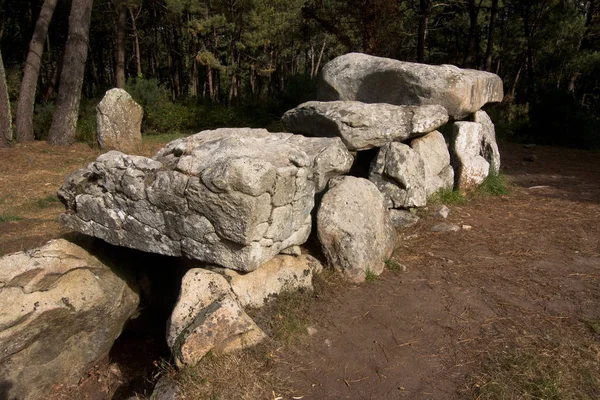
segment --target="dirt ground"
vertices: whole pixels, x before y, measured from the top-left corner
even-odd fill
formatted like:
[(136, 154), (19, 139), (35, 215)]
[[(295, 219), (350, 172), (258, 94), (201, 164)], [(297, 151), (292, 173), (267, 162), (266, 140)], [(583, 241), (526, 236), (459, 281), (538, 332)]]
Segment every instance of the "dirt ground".
[(283, 350), (276, 358), (276, 370), (292, 382), (294, 396), (306, 399), (424, 399), (494, 398), (501, 399), (600, 398), (600, 330), (597, 325), (600, 318), (600, 154), (561, 149), (504, 145), (502, 149), (503, 171), (514, 185), (510, 195), (499, 198), (479, 198), (462, 205), (451, 205), (450, 222), (473, 227), (456, 233), (432, 233), (429, 228), (440, 220), (424, 217), (417, 226), (401, 232), (402, 238), (394, 259), (408, 268), (404, 273), (388, 271), (376, 281), (335, 292), (318, 302), (311, 312), (316, 321), (313, 326), (318, 332), (303, 344)]
[[(269, 348), (269, 372), (285, 383), (285, 390), (275, 389), (268, 398), (347, 399), (600, 399), (600, 153), (542, 147), (528, 148), (518, 145), (502, 145), (503, 171), (512, 184), (510, 195), (499, 197), (477, 197), (464, 204), (451, 205), (448, 222), (471, 227), (458, 232), (433, 233), (430, 228), (441, 220), (425, 215), (417, 226), (402, 231), (394, 260), (407, 267), (405, 272), (388, 270), (379, 279), (356, 286), (330, 286), (316, 292), (309, 307), (310, 323), (316, 334)], [(0, 255), (28, 248), (66, 233), (55, 220), (63, 207), (52, 198), (65, 175), (97, 157), (98, 152), (80, 144), (58, 156), (43, 142), (0, 151), (0, 215), (10, 222), (0, 222)], [(104, 394), (84, 398), (128, 398), (131, 392), (102, 389)], [(103, 376), (105, 385), (111, 367), (108, 363), (98, 374)], [(151, 144), (141, 153), (150, 155), (159, 145)], [(67, 398), (83, 398), (72, 390)], [(96, 379), (92, 373), (81, 381)]]

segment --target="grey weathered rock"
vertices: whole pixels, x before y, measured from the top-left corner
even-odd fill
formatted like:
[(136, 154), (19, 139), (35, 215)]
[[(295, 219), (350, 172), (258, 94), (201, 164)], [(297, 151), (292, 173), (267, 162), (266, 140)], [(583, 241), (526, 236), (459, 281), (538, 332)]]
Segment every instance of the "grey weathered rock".
[(481, 155), (482, 141), (482, 125), (474, 122), (456, 122), (453, 126), (452, 157), (452, 161), (457, 177), (456, 182), (456, 186), (460, 191), (475, 189), (489, 175), (490, 165)]
[(380, 150), (370, 169), (369, 180), (373, 182), (386, 197), (386, 203), (388, 208), (408, 208), (425, 206), (427, 196), (424, 163), (419, 154), (406, 144), (394, 142), (383, 146)]
[(450, 164), (450, 154), (443, 135), (439, 131), (434, 131), (420, 138), (412, 140), (410, 144), (411, 148), (417, 152), (423, 161), (425, 170), (425, 183), (426, 195), (430, 196), (439, 191), (445, 189), (452, 189), (454, 185), (454, 171)]
[(38, 249), (13, 254), (0, 258), (0, 394), (9, 399), (43, 399), (56, 384), (72, 384), (96, 362), (107, 354), (127, 321), (137, 307), (138, 296), (123, 278), (116, 274), (105, 264), (81, 247), (61, 239), (52, 241)]
[(396, 228), (407, 228), (415, 225), (419, 222), (419, 217), (415, 214), (414, 214), (407, 210), (395, 209), (390, 209), (389, 214), (392, 225)]
[(456, 232), (461, 230), (461, 228), (457, 225), (449, 223), (440, 223), (435, 225), (434, 225), (431, 230), (433, 232)]
[(266, 338), (265, 334), (243, 310), (236, 300), (227, 280), (220, 274), (202, 269), (190, 269), (183, 278), (180, 294), (167, 326), (167, 342), (173, 354), (177, 366), (194, 365), (199, 361), (210, 351), (214, 353), (225, 353), (256, 345)]
[(123, 151), (133, 151), (142, 143), (141, 130), (141, 126), (143, 115), (143, 110), (141, 106), (137, 104), (125, 90), (116, 88), (107, 91), (104, 97), (97, 107), (97, 138), (100, 149), (113, 149)]
[(177, 382), (168, 376), (164, 376), (159, 379), (154, 388), (149, 400), (184, 400), (181, 390)]
[(438, 218), (446, 219), (448, 216), (450, 212), (450, 210), (446, 205), (442, 205), (438, 207), (437, 207), (433, 215)]
[(305, 242), (311, 230), (311, 211), (314, 206), (314, 193), (323, 189), (331, 177), (348, 172), (353, 160), (339, 138), (308, 138), (287, 133), (271, 133), (265, 130), (244, 128), (207, 131), (171, 142), (152, 159), (112, 151), (100, 156), (95, 162), (69, 176), (58, 195), (69, 210), (59, 219), (71, 228), (113, 244), (171, 256), (183, 256), (242, 271), (254, 270), (285, 249)]
[(501, 164), (500, 152), (497, 144), (494, 125), (488, 114), (484, 111), (480, 110), (474, 114), (473, 119), (474, 122), (481, 124), (482, 128), (482, 140), (480, 153), (490, 165), (490, 171), (499, 172)]
[(339, 270), (351, 281), (356, 282), (364, 281), (368, 272), (378, 275), (383, 271), (385, 262), (393, 253), (396, 242), (396, 232), (390, 221), (384, 198), (373, 183), (365, 179), (348, 176), (331, 180), (329, 189), (324, 196), (317, 214), (317, 232), (324, 253), (330, 265)]
[(232, 290), (235, 294), (240, 305), (244, 307), (262, 307), (266, 301), (284, 291), (303, 289), (312, 289), (312, 282), (313, 274), (318, 273), (323, 269), (320, 262), (310, 255), (295, 256), (277, 256), (254, 271), (244, 274), (240, 274), (232, 270), (223, 269), (219, 272), (225, 275), (231, 286)]
[(311, 101), (300, 105), (296, 108), (288, 111), (282, 117), (288, 131), (309, 136), (326, 137), (340, 137), (348, 149), (352, 151), (359, 151), (382, 146), (387, 143), (395, 141), (401, 141), (430, 132), (445, 124), (448, 120), (448, 112), (440, 105), (418, 106), (397, 106), (389, 104), (367, 104), (355, 101), (343, 101), (321, 102)]
[(501, 101), (503, 97), (503, 82), (496, 74), (480, 71), (463, 69), (450, 65), (442, 65), (438, 66), (405, 62), (358, 53), (349, 53), (332, 60), (324, 66), (318, 92), (317, 99), (321, 101), (354, 100), (366, 103), (385, 103), (399, 105), (440, 105), (447, 109), (450, 116), (457, 120), (474, 113), (487, 103)]

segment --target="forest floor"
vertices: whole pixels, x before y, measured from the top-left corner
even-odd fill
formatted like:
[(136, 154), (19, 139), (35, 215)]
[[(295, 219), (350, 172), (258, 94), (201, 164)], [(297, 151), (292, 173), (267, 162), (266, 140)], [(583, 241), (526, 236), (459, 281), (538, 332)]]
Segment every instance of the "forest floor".
[[(203, 365), (176, 375), (189, 399), (509, 399), (600, 399), (600, 153), (545, 147), (526, 148), (508, 143), (501, 146), (503, 171), (511, 185), (510, 194), (501, 197), (475, 196), (465, 203), (449, 205), (451, 212), (446, 222), (472, 227), (458, 232), (434, 233), (430, 228), (441, 221), (426, 213), (417, 226), (400, 231), (399, 246), (389, 267), (379, 278), (359, 285), (340, 284), (327, 274), (313, 292), (272, 304), (263, 313), (285, 321), (290, 314), (295, 320), (266, 328), (276, 338), (257, 350), (207, 360)], [(54, 195), (67, 174), (97, 157), (98, 152), (79, 144), (61, 153), (41, 142), (0, 150), (0, 255), (39, 245), (49, 239), (67, 233), (55, 220), (62, 208)], [(129, 384), (130, 392), (108, 389), (112, 364), (107, 364), (95, 375), (90, 373), (80, 386), (58, 392), (57, 399), (124, 399), (142, 387)], [(151, 154), (161, 144), (148, 143), (140, 154)], [(170, 371), (169, 366), (157, 366), (153, 371)], [(103, 384), (88, 383), (99, 377), (105, 378)], [(287, 329), (291, 335), (278, 335)]]

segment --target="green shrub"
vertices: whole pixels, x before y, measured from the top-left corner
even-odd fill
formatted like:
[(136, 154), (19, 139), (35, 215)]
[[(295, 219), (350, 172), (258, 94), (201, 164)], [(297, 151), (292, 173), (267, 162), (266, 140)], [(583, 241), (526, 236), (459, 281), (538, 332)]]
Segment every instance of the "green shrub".
[(430, 196), (427, 200), (427, 204), (460, 204), (465, 203), (466, 199), (463, 194), (458, 191), (456, 191), (451, 188), (445, 188), (447, 189), (442, 189)]
[(41, 103), (36, 105), (34, 110), (33, 121), (33, 127), (35, 138), (39, 140), (44, 140), (47, 138), (51, 125), (55, 109), (55, 104), (47, 102), (49, 103)]
[(500, 196), (509, 194), (509, 190), (508, 183), (505, 176), (503, 174), (493, 171), (489, 174), (478, 188), (477, 191), (479, 194), (483, 194), (496, 196)]

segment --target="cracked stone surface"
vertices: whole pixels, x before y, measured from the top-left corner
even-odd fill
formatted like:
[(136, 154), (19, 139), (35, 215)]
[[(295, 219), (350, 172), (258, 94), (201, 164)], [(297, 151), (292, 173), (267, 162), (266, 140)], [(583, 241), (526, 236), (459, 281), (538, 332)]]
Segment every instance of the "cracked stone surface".
[(474, 189), (481, 184), (488, 175), (490, 170), (490, 163), (481, 155), (483, 139), (483, 128), (481, 124), (474, 122), (467, 122), (461, 121), (453, 124), (452, 159), (456, 175), (456, 188), (462, 191), (465, 191)]
[(172, 256), (182, 256), (241, 271), (252, 271), (268, 261), (281, 251), (305, 243), (311, 230), (311, 211), (314, 206), (314, 194), (324, 189), (329, 179), (350, 170), (353, 159), (339, 138), (312, 138), (286, 133), (271, 133), (263, 129), (231, 129), (225, 128), (201, 133), (169, 143), (152, 158), (128, 155), (114, 151), (102, 155), (94, 162), (69, 176), (58, 194), (68, 211), (59, 218), (63, 224), (82, 233), (100, 238), (112, 244)]
[(431, 132), (448, 122), (448, 114), (444, 107), (438, 105), (418, 106), (400, 106), (388, 104), (368, 104), (356, 101), (340, 101), (322, 102), (312, 101), (301, 104), (297, 108), (287, 111), (282, 118), (288, 131), (309, 136), (326, 137), (340, 137), (348, 149), (352, 151), (360, 151), (382, 146), (387, 143), (395, 141), (404, 141), (410, 138)]
[(425, 183), (426, 195), (430, 196), (443, 189), (452, 189), (454, 185), (454, 171), (450, 163), (450, 155), (448, 147), (442, 134), (438, 131), (434, 131), (420, 138), (415, 139), (411, 141), (410, 145), (413, 150), (417, 152), (423, 161), (425, 172)]
[(142, 142), (141, 127), (143, 115), (143, 110), (141, 106), (137, 104), (129, 94), (123, 89), (116, 88), (107, 91), (104, 97), (97, 107), (97, 138), (100, 149), (111, 149), (123, 151), (131, 151), (137, 148)]
[(65, 383), (72, 384), (96, 362), (108, 353), (127, 320), (135, 310), (139, 300), (138, 296), (119, 275), (115, 274), (109, 267), (82, 247), (65, 240), (52, 240), (41, 248), (0, 257), (0, 379), (6, 392), (1, 392), (10, 399), (33, 399), (44, 398), (55, 385)]
[(312, 279), (314, 274), (321, 272), (323, 268), (319, 261), (310, 255), (291, 256), (285, 255), (278, 255), (255, 271), (244, 274), (231, 270), (224, 269), (217, 271), (226, 277), (241, 307), (260, 307), (283, 291), (295, 291), (301, 289), (313, 290)]
[(418, 152), (414, 150), (409, 146), (403, 143), (393, 142), (382, 147), (379, 151), (370, 168), (369, 180), (373, 182), (385, 197), (387, 207), (391, 209), (421, 207), (425, 206), (427, 198), (425, 165)]
[(331, 180), (329, 189), (324, 195), (317, 214), (317, 230), (322, 249), (330, 265), (342, 272), (347, 279), (353, 282), (363, 282), (369, 273), (376, 275), (382, 274), (386, 262), (392, 254), (396, 243), (396, 232), (390, 220), (384, 197), (373, 183), (363, 178), (346, 176)]
[(490, 171), (499, 172), (501, 164), (501, 159), (499, 150), (496, 139), (495, 131), (495, 127), (489, 115), (485, 111), (479, 110), (473, 116), (473, 121), (482, 125), (482, 140), (480, 153), (490, 165)]
[(467, 69), (461, 69), (452, 65), (431, 65), (405, 62), (358, 53), (349, 53), (336, 58), (324, 66), (316, 100), (325, 101), (334, 101), (338, 100), (359, 101), (366, 103), (385, 103), (399, 105), (442, 105), (453, 119), (462, 119), (476, 112), (484, 105), (491, 102), (500, 102), (503, 98), (503, 85), (500, 77), (492, 73)]
[(193, 365), (200, 361), (209, 351), (216, 353), (227, 353), (255, 345), (266, 339), (266, 335), (243, 310), (237, 301), (227, 280), (221, 274), (198, 268), (189, 270), (183, 278), (180, 294), (167, 326), (167, 342), (173, 354), (176, 364), (180, 367), (184, 365)]

